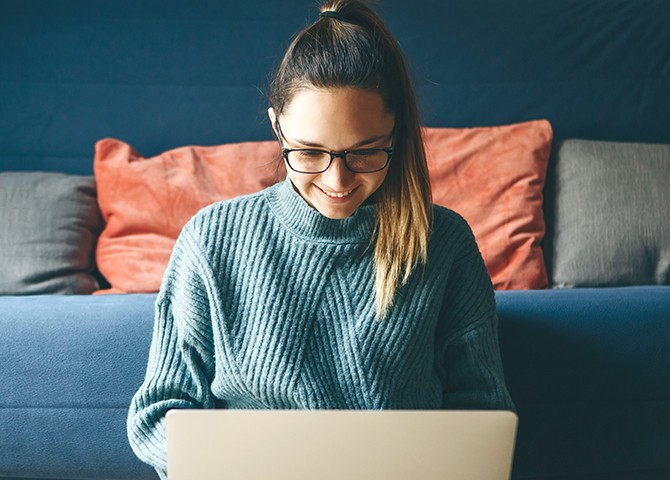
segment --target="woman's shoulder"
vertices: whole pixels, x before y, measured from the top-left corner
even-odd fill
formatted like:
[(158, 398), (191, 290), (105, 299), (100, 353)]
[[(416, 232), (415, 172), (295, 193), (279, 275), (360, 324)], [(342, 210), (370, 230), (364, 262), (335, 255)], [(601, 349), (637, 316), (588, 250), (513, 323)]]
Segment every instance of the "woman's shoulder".
[(224, 235), (228, 236), (247, 228), (253, 228), (258, 225), (258, 219), (267, 213), (267, 202), (266, 198), (268, 191), (277, 188), (277, 183), (263, 190), (253, 193), (239, 196), (229, 199), (214, 202), (202, 208), (193, 215), (184, 226), (182, 232), (186, 231), (192, 236), (207, 242), (216, 241), (220, 237)]
[(449, 208), (434, 204), (433, 207), (434, 222), (433, 227), (433, 232), (452, 231), (456, 231), (464, 236), (470, 237), (474, 237), (470, 226), (465, 218), (457, 212)]
[(247, 216), (255, 211), (262, 211), (265, 207), (267, 192), (277, 188), (277, 183), (260, 191), (214, 202), (200, 209), (189, 221), (189, 223), (196, 224), (200, 224), (204, 221), (218, 223), (225, 220), (232, 215), (234, 217), (242, 215)]
[(457, 255), (469, 255), (470, 253), (479, 252), (479, 246), (472, 229), (466, 219), (459, 213), (451, 209), (442, 206), (434, 205), (433, 211), (434, 213), (430, 240), (431, 248), (440, 251), (449, 251)]

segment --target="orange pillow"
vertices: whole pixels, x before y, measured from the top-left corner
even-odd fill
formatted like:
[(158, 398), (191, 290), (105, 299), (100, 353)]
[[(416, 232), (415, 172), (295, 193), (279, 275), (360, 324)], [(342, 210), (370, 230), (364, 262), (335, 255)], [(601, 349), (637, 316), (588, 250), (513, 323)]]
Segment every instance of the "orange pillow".
[(97, 293), (154, 292), (158, 290), (175, 241), (185, 223), (201, 208), (214, 202), (257, 191), (269, 186), (284, 177), (283, 165), (277, 170), (280, 149), (276, 141), (249, 142), (208, 147), (191, 146), (174, 149), (151, 158), (144, 158), (126, 143), (110, 138), (96, 142), (94, 166), (100, 208), (106, 224), (99, 238), (96, 250), (96, 259), (99, 270), (113, 287)]
[(434, 202), (459, 212), (470, 224), (496, 289), (532, 289), (547, 288), (548, 280), (540, 243), (544, 236), (545, 226), (542, 207), (543, 199), (542, 191), (545, 181), (553, 134), (550, 123), (545, 119), (511, 125), (462, 129), (440, 128), (424, 128), (424, 136)]

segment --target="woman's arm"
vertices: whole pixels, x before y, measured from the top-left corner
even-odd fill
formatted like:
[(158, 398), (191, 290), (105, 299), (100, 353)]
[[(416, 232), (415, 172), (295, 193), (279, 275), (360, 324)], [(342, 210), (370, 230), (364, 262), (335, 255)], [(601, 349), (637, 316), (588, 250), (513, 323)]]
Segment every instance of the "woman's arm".
[(198, 246), (186, 227), (175, 244), (156, 302), (154, 330), (145, 380), (133, 398), (129, 411), (127, 427), (131, 447), (140, 459), (156, 468), (162, 479), (167, 477), (167, 454), (165, 416), (168, 410), (176, 408), (214, 408), (214, 402), (209, 386), (214, 374), (214, 360), (207, 283), (210, 276)]
[(436, 340), (438, 369), (442, 378), (443, 392), (443, 407), (451, 409), (493, 409), (516, 410), (505, 385), (497, 332), (498, 320), (493, 289), (489, 275), (472, 233), (467, 224), (463, 222), (464, 239), (459, 243), (459, 250), (451, 267), (443, 304), (440, 324)]

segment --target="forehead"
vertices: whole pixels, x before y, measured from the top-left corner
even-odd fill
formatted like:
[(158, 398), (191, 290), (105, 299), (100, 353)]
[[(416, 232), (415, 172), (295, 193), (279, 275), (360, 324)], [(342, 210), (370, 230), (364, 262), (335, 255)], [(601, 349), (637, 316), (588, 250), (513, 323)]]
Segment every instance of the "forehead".
[(334, 147), (345, 147), (366, 138), (389, 134), (394, 126), (394, 116), (387, 111), (381, 95), (375, 91), (346, 87), (330, 89), (316, 89), (308, 88), (299, 90), (285, 107), (280, 117), (283, 132), (290, 136)]

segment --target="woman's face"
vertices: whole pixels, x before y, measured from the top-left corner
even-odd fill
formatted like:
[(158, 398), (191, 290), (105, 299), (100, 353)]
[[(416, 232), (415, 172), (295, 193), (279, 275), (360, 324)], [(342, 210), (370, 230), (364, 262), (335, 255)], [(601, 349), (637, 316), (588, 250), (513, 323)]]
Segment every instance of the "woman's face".
[[(376, 148), (389, 148), (392, 144), (392, 133), (394, 126), (394, 116), (386, 111), (381, 95), (377, 92), (349, 87), (331, 89), (304, 89), (299, 91), (286, 106), (279, 120), (284, 147), (289, 149), (304, 148), (315, 148), (335, 152), (355, 149)], [(342, 157), (335, 157), (327, 171), (316, 174), (297, 173), (287, 166), (287, 172), (295, 188), (308, 203), (326, 217), (340, 219), (348, 217), (381, 186), (386, 176), (388, 168), (372, 173), (356, 173), (348, 170)], [(271, 107), (268, 112), (274, 129), (276, 117)]]

